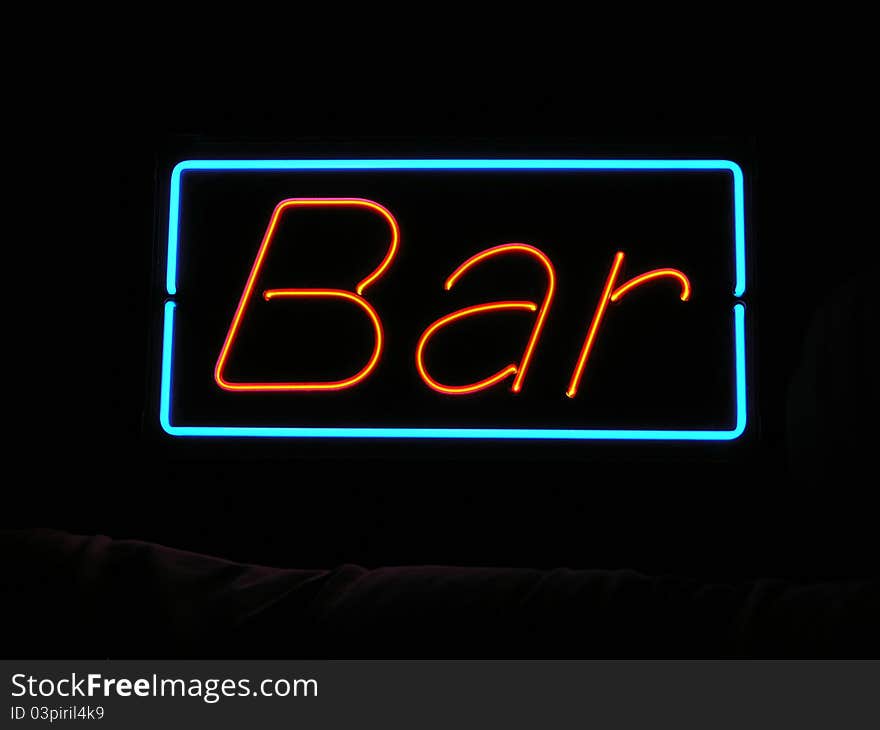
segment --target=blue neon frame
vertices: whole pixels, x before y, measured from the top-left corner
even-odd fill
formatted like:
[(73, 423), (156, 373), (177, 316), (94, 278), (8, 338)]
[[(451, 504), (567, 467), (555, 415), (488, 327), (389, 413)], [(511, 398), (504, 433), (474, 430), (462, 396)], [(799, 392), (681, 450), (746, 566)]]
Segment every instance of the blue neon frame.
[[(745, 341), (745, 306), (739, 301), (733, 307), (735, 355), (736, 425), (728, 430), (566, 429), (502, 428), (322, 427), (176, 426), (170, 420), (175, 301), (165, 301), (164, 311), (159, 419), (162, 429), (170, 435), (190, 437), (327, 438), (361, 438), (590, 440), (731, 441), (745, 432), (747, 420)], [(744, 188), (742, 170), (734, 161), (722, 160), (502, 159), (347, 159), (343, 160), (188, 160), (180, 162), (174, 167), (171, 178), (166, 279), (166, 292), (171, 298), (177, 294), (177, 268), (181, 181), (185, 171), (388, 170), (598, 170), (603, 171), (644, 170), (726, 170), (732, 174), (734, 191), (735, 275), (734, 297), (744, 296), (746, 285)]]

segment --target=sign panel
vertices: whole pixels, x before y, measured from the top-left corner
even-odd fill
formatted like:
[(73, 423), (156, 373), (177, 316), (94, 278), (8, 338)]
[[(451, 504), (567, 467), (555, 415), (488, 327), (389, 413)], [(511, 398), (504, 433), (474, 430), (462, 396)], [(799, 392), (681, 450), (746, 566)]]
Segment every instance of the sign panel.
[(170, 436), (214, 437), (702, 440), (731, 441), (745, 432), (747, 407), (745, 303), (746, 254), (743, 173), (736, 163), (725, 160), (187, 160), (175, 165), (170, 180), (159, 421)]

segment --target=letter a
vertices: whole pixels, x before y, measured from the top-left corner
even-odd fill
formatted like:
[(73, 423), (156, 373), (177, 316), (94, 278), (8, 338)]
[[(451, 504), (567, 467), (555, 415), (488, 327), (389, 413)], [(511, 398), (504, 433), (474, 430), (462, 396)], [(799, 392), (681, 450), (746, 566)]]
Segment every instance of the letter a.
[[(422, 380), (432, 389), (438, 392), (451, 395), (461, 395), (476, 392), (493, 386), (510, 376), (515, 375), (510, 390), (515, 393), (520, 391), (542, 330), (555, 292), (555, 273), (549, 258), (540, 250), (527, 244), (509, 243), (484, 250), (461, 264), (446, 281), (444, 289), (449, 290), (464, 273), (477, 264), (493, 256), (517, 253), (528, 255), (540, 262), (545, 268), (548, 278), (547, 290), (540, 308), (532, 301), (500, 301), (461, 309), (434, 322), (421, 335), (416, 350), (416, 366)], [(511, 363), (494, 374), (482, 380), (464, 385), (447, 385), (439, 383), (428, 372), (424, 362), (424, 350), (431, 337), (439, 330), (455, 321), (480, 314), (499, 311), (523, 311), (538, 312), (527, 346), (518, 364)]]

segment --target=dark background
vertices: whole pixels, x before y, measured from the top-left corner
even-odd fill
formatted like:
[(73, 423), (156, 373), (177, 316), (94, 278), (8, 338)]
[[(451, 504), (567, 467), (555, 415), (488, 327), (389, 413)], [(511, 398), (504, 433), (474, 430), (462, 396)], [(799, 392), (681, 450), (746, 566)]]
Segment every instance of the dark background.
[[(32, 189), (76, 196), (72, 213), (42, 215), (61, 225), (33, 264), (22, 364), (35, 385), (26, 395), (21, 471), (6, 487), (12, 514), (27, 523), (148, 540), (234, 559), (291, 567), (327, 567), (346, 562), (375, 565), (427, 563), (550, 567), (625, 568), (718, 580), (764, 576), (810, 579), (876, 574), (874, 487), (850, 466), (853, 454), (871, 462), (864, 450), (846, 451), (846, 461), (804, 477), (792, 467), (786, 445), (789, 384), (802, 357), (811, 316), (849, 279), (867, 268), (867, 242), (873, 234), (868, 165), (870, 126), (863, 117), (816, 102), (797, 109), (743, 94), (710, 104), (697, 87), (673, 98), (655, 93), (608, 105), (578, 94), (522, 89), (500, 99), (488, 92), (445, 89), (445, 96), (398, 94), (393, 104), (377, 102), (369, 89), (300, 87), (271, 97), (223, 88), (201, 93), (182, 82), (173, 93), (162, 84), (100, 90), (41, 117), (43, 144), (59, 151), (62, 168), (40, 165)], [(154, 417), (156, 231), (162, 228), (155, 201), (157, 158), (182, 134), (191, 149), (202, 139), (234, 142), (243, 154), (282, 144), (320, 156), (719, 157), (751, 160), (747, 191), (748, 242), (754, 268), (749, 283), (752, 412), (749, 437), (735, 444), (702, 447), (609, 445), (585, 454), (549, 445), (538, 448), (421, 444), (393, 453), (361, 443), (307, 454), (288, 452), (284, 443), (158, 443), (144, 428)], [(834, 377), (869, 399), (844, 362)], [(862, 424), (843, 419), (836, 429), (858, 438)], [(856, 336), (858, 323), (839, 324), (841, 337)]]

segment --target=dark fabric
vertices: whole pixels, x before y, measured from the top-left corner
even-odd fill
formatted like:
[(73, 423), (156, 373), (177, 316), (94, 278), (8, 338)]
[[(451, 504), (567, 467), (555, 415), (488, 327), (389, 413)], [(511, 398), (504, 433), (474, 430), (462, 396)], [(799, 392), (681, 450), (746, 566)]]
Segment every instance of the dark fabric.
[(762, 581), (737, 585), (707, 584), (667, 577), (649, 577), (630, 571), (487, 569), (424, 566), (369, 570), (348, 564), (332, 570), (277, 569), (236, 563), (141, 542), (42, 530), (0, 532), (4, 584), (2, 644), (6, 657), (282, 657), (286, 658), (403, 657), (571, 657), (876, 656), (880, 647), (880, 584), (877, 580), (809, 585)]

